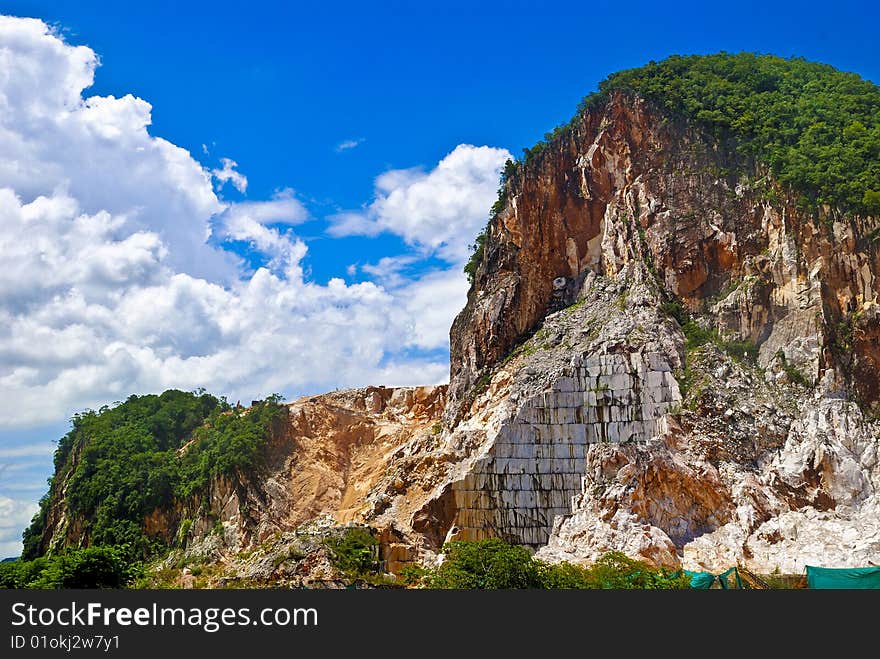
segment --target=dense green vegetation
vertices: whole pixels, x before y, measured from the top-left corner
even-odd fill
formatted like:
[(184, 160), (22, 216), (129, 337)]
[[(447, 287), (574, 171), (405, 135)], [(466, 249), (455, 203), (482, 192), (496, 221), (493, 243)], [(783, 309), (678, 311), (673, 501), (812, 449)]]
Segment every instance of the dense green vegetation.
[[(775, 179), (797, 194), (802, 208), (811, 210), (824, 203), (840, 211), (867, 214), (880, 212), (880, 87), (853, 73), (842, 72), (830, 66), (805, 60), (750, 53), (722, 53), (705, 56), (674, 56), (642, 67), (616, 72), (599, 84), (599, 91), (584, 98), (579, 108), (581, 112), (602, 106), (612, 92), (621, 91), (641, 96), (669, 116), (694, 123), (721, 141), (730, 142), (741, 155), (768, 165)], [(558, 128), (553, 134), (565, 133), (567, 126)]]
[(853, 74), (799, 58), (785, 59), (768, 55), (721, 53), (707, 56), (673, 56), (643, 67), (614, 73), (599, 85), (599, 92), (584, 100), (587, 107), (602, 102), (612, 90), (636, 93), (673, 116), (694, 121), (721, 140), (732, 139), (739, 153), (768, 164), (775, 178), (798, 193), (805, 209), (826, 203), (845, 212), (880, 213), (880, 87)]
[[(641, 96), (669, 117), (693, 124), (728, 145), (743, 157), (768, 165), (775, 179), (795, 194), (801, 208), (809, 211), (826, 204), (839, 213), (880, 214), (880, 87), (853, 73), (842, 72), (824, 64), (751, 53), (722, 53), (704, 56), (675, 56), (641, 67), (613, 73), (599, 84), (599, 91), (584, 98), (571, 122), (557, 127), (532, 147), (523, 149), (523, 159), (505, 170), (507, 180), (521, 172), (524, 165), (534, 161), (553, 142), (568, 136), (582, 113), (602, 107), (613, 91)], [(482, 254), (482, 241), (478, 240), (466, 271), (474, 272)], [(504, 181), (497, 202), (506, 204)]]
[(88, 588), (122, 588), (129, 584), (142, 573), (142, 565), (132, 554), (129, 547), (91, 547), (72, 551), (50, 557), (41, 557), (28, 561), (13, 561), (0, 563), (0, 588), (9, 589), (27, 588), (33, 589)]
[(608, 552), (589, 567), (584, 567), (567, 563), (550, 564), (534, 559), (526, 548), (509, 545), (498, 538), (476, 541), (456, 541), (448, 543), (443, 548), (445, 559), (439, 568), (424, 571), (420, 582), (428, 588), (449, 589), (684, 589), (690, 588), (690, 578), (679, 572), (650, 566), (643, 562), (628, 557), (620, 552)]
[(277, 395), (260, 402), (248, 410), (233, 409), (224, 401), (208, 394), (169, 390), (160, 395), (132, 396), (115, 407), (86, 412), (73, 417), (71, 431), (60, 440), (55, 455), (55, 471), (49, 492), (41, 502), (41, 508), (24, 534), (24, 559), (37, 557), (49, 507), (56, 485), (66, 481), (65, 503), (70, 514), (85, 521), (82, 532), (92, 546), (128, 545), (146, 555), (159, 548), (142, 533), (143, 518), (157, 507), (169, 505), (176, 499), (187, 499), (204, 491), (212, 477), (253, 470), (260, 466), (264, 446), (272, 424), (282, 411)]

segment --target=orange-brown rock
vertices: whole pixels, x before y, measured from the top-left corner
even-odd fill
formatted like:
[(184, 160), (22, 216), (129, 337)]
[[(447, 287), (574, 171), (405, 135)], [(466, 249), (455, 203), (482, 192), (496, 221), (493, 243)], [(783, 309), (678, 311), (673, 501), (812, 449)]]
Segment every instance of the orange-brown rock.
[(763, 366), (780, 351), (812, 381), (826, 380), (827, 387), (849, 389), (868, 406), (879, 402), (880, 360), (876, 346), (877, 304), (880, 293), (880, 251), (875, 238), (879, 218), (844, 217), (828, 208), (815, 215), (800, 212), (778, 187), (779, 203), (770, 203), (763, 191), (775, 185), (762, 165), (747, 161), (689, 126), (656, 113), (643, 101), (616, 92), (605, 107), (578, 116), (569, 130), (522, 166), (506, 183), (506, 206), (489, 225), (485, 251), (466, 305), (454, 322), (451, 334), (450, 400), (446, 415), (450, 423), (463, 417), (467, 393), (485, 372), (499, 362), (517, 342), (534, 330), (549, 311), (555, 278), (566, 277), (568, 301), (573, 301), (585, 271), (611, 276), (633, 259), (650, 265), (666, 289), (694, 310), (713, 304), (718, 307), (714, 320), (720, 332), (759, 344)]

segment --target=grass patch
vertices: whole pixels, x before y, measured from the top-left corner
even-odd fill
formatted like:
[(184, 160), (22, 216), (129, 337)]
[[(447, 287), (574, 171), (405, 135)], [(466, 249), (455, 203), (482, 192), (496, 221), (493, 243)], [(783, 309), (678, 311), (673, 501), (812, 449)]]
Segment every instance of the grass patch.
[(678, 299), (662, 303), (660, 307), (662, 311), (676, 320), (679, 324), (685, 336), (686, 361), (688, 351), (692, 351), (710, 343), (716, 346), (738, 362), (746, 361), (753, 364), (757, 362), (758, 348), (751, 340), (725, 340), (715, 328), (707, 328), (698, 323)]

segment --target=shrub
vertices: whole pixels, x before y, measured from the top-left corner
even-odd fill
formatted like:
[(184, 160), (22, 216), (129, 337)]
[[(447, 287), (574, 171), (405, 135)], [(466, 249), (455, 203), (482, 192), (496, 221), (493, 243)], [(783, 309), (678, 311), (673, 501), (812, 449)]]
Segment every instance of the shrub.
[(0, 565), (0, 586), (7, 588), (57, 589), (64, 588), (122, 588), (130, 583), (142, 573), (142, 564), (133, 559), (131, 548), (127, 546), (104, 546), (80, 549), (49, 557), (43, 557), (30, 561), (14, 561)]
[(542, 588), (549, 589), (588, 589), (593, 587), (590, 577), (589, 568), (565, 562), (552, 564), (542, 563), (539, 567), (541, 583)]
[(584, 571), (588, 588), (609, 589), (690, 589), (690, 577), (680, 571), (673, 571), (666, 568), (657, 568), (649, 566), (644, 562), (629, 557), (621, 552), (613, 551), (605, 554), (592, 565)]
[(445, 559), (439, 568), (424, 571), (420, 582), (430, 588), (449, 589), (686, 589), (690, 587), (690, 579), (680, 571), (648, 566), (645, 562), (630, 558), (621, 552), (607, 552), (591, 566), (585, 567), (564, 562), (551, 564), (534, 559), (525, 547), (514, 546), (496, 538), (475, 541), (454, 541), (443, 546)]
[(509, 545), (496, 537), (477, 541), (455, 541), (447, 543), (443, 548), (445, 560), (437, 570), (426, 578), (426, 583), (431, 588), (446, 589), (508, 589), (541, 588), (538, 566), (525, 547)]
[(349, 578), (363, 577), (369, 574), (377, 572), (378, 542), (369, 529), (362, 527), (352, 527), (346, 529), (340, 534), (335, 534), (325, 538), (324, 543), (331, 553), (331, 561), (334, 566)]

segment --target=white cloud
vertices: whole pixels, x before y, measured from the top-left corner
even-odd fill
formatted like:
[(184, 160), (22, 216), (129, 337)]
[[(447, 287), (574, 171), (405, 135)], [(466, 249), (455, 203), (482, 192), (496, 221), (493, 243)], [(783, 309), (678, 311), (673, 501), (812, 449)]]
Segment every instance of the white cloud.
[(0, 448), (0, 459), (40, 456), (52, 455), (56, 447), (51, 444), (45, 442), (43, 443), (21, 446), (17, 446), (13, 448)]
[(82, 98), (82, 91), (91, 85), (98, 58), (89, 47), (67, 45), (41, 21), (1, 16), (0, 25), (0, 186), (12, 189), (26, 203), (41, 196), (74, 198), (82, 212), (91, 215), (104, 211), (120, 221), (124, 218), (130, 230), (151, 231), (176, 248), (167, 256), (174, 267), (185, 268), (195, 275), (215, 277), (229, 271), (230, 257), (205, 245), (210, 216), (224, 208), (212, 190), (209, 174), (185, 150), (148, 133), (152, 109), (149, 103), (131, 95)]
[(399, 289), (394, 291), (395, 297), (401, 300), (407, 313), (414, 321), (410, 344), (421, 349), (435, 349), (448, 347), (450, 326), (456, 314), (463, 308), (469, 284), (461, 268), (456, 266), (450, 269), (431, 272)]
[(419, 261), (418, 256), (408, 254), (391, 257), (384, 257), (374, 264), (365, 264), (360, 267), (361, 271), (371, 276), (373, 280), (387, 288), (394, 288), (410, 281), (411, 276), (404, 276), (404, 272), (411, 266)]
[(268, 224), (272, 223), (294, 225), (309, 219), (309, 213), (303, 204), (295, 198), (294, 190), (287, 188), (275, 194), (271, 200), (258, 202), (242, 202), (229, 205), (220, 217), (220, 221), (228, 225), (234, 225), (239, 223), (243, 220), (259, 224)]
[(0, 559), (10, 557), (17, 557), (21, 554), (22, 548), (21, 538), (22, 530), (27, 526), (38, 509), (37, 504), (31, 501), (20, 500), (0, 495)]
[(397, 235), (424, 254), (435, 254), (450, 263), (463, 264), (469, 256), (469, 244), (488, 219), (488, 211), (495, 200), (501, 171), (510, 154), (506, 149), (461, 144), (442, 159), (434, 169), (428, 172), (417, 168), (387, 171), (375, 180), (376, 198), (365, 211), (340, 213), (332, 219), (331, 236), (359, 235), (373, 236), (386, 231)]
[(357, 147), (361, 144), (366, 141), (365, 138), (359, 138), (355, 139), (351, 139), (345, 140), (341, 142), (336, 145), (335, 150), (338, 153), (353, 149)]
[(329, 235), (336, 237), (357, 235), (362, 236), (375, 236), (380, 234), (384, 229), (376, 220), (369, 217), (367, 213), (351, 212), (342, 212), (331, 217), (331, 225), (328, 230)]
[[(372, 383), (430, 383), (445, 380), (449, 365), (439, 352), (447, 348), (449, 323), (465, 301), (466, 281), (460, 270), (472, 237), (484, 223), (507, 151), (461, 144), (431, 170), (403, 169), (384, 173), (376, 179), (376, 198), (365, 212), (334, 218), (336, 234), (396, 232), (416, 251), (349, 268), (348, 274), (364, 273), (373, 280), (349, 285), (337, 277), (320, 286), (303, 274), (308, 247), (290, 228), (312, 218), (291, 189), (266, 200), (230, 204), (217, 199), (209, 172), (186, 151), (149, 133), (151, 105), (133, 96), (84, 98), (82, 92), (90, 85), (99, 59), (89, 48), (68, 46), (39, 20), (0, 19), (0, 261), (0, 426), (9, 428), (58, 421), (79, 410), (123, 399), (129, 394), (201, 387), (245, 401), (274, 392), (306, 392)], [(244, 268), (240, 258), (222, 247), (246, 241), (263, 267)], [(232, 160), (225, 160), (214, 178), (244, 187)], [(452, 265), (420, 275), (426, 254), (436, 254)]]
[[(414, 318), (410, 279), (347, 285), (338, 277), (321, 286), (307, 279), (302, 265), (308, 247), (290, 228), (311, 218), (292, 190), (283, 190), (271, 199), (231, 204), (219, 200), (212, 186), (212, 175), (188, 152), (148, 132), (152, 107), (136, 97), (84, 97), (99, 60), (89, 48), (70, 46), (41, 21), (0, 17), (0, 263), (0, 427), (11, 428), (61, 421), (74, 412), (125, 398), (128, 394), (200, 387), (246, 401), (274, 392), (305, 393), (352, 385), (436, 382), (445, 379), (448, 367), (445, 358), (413, 354), (412, 346), (433, 345)], [(231, 159), (213, 173), (216, 179), (244, 186)], [(245, 267), (241, 258), (224, 247), (248, 242), (258, 264)]]
[[(473, 236), (485, 222), (507, 151), (461, 144), (432, 170), (410, 169), (388, 171), (376, 179), (376, 197), (364, 212), (334, 217), (335, 235), (397, 233), (415, 252), (350, 266), (348, 274), (364, 273), (373, 280), (349, 285), (337, 277), (320, 286), (305, 275), (308, 246), (292, 229), (313, 218), (291, 189), (283, 190), (270, 199), (229, 204), (218, 198), (212, 182), (229, 183), (244, 192), (247, 180), (231, 159), (222, 159), (222, 168), (209, 171), (185, 150), (150, 133), (152, 106), (133, 95), (84, 97), (100, 60), (90, 48), (70, 45), (39, 20), (0, 17), (0, 431), (0, 453), (6, 471), (29, 472), (49, 463), (47, 446), (11, 444), (10, 430), (63, 422), (74, 412), (124, 399), (130, 394), (201, 388), (245, 402), (276, 392), (292, 395), (349, 386), (437, 384), (447, 379), (447, 329), (464, 302), (467, 285), (460, 267)], [(0, 555), (18, 555), (20, 534), (37, 507), (10, 490), (0, 497)], [(451, 267), (422, 272), (427, 254), (444, 258)], [(246, 243), (254, 257), (247, 263), (230, 248)], [(31, 466), (27, 458), (48, 458)]]
[[(218, 182), (217, 188), (220, 189), (227, 182), (231, 182), (234, 187), (241, 193), (245, 193), (247, 188), (248, 182), (247, 177), (234, 169), (239, 165), (234, 160), (227, 158), (221, 158), (222, 169), (215, 169), (211, 170), (211, 174)], [(207, 155), (207, 146), (202, 144), (203, 152)]]

